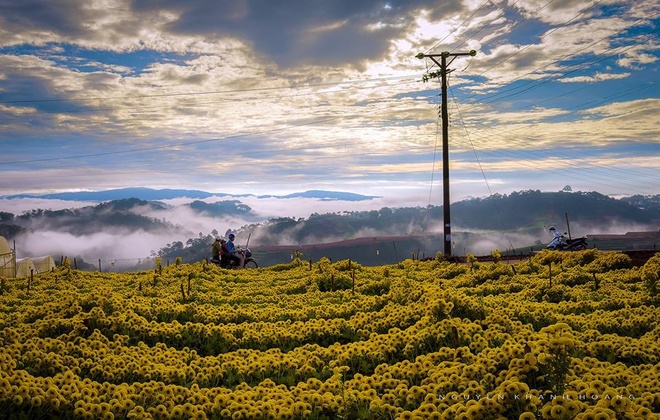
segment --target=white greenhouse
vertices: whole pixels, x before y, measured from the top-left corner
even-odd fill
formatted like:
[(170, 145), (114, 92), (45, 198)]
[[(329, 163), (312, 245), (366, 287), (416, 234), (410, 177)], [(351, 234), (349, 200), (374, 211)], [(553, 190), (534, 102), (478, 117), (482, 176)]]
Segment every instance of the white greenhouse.
[(5, 237), (0, 236), (0, 277), (10, 278), (17, 277), (21, 278), (28, 277), (32, 274), (46, 273), (56, 268), (55, 262), (51, 255), (46, 256), (17, 259), (15, 251), (10, 247), (8, 242)]
[(16, 270), (16, 261), (14, 251), (10, 248), (6, 238), (0, 236), (0, 277), (14, 277)]

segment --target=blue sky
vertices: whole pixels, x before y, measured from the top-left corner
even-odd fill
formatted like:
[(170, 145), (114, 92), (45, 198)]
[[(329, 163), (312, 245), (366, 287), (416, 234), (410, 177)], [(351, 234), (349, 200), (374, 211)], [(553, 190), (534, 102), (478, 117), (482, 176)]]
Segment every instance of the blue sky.
[(576, 191), (596, 191), (613, 196), (660, 193), (660, 95), (658, 68), (658, 5), (657, 1), (469, 0), (420, 1), (286, 0), (181, 1), (111, 0), (106, 2), (31, 0), (0, 0), (0, 194), (106, 189), (127, 187), (190, 188), (229, 193), (282, 194), (311, 189), (338, 190), (392, 198), (401, 205), (442, 203), (442, 163), (438, 81), (421, 82), (424, 74), (438, 70), (429, 59), (416, 59), (416, 54), (477, 51), (476, 57), (459, 57), (450, 65), (449, 90), (451, 200), (524, 190), (558, 191), (568, 184)]

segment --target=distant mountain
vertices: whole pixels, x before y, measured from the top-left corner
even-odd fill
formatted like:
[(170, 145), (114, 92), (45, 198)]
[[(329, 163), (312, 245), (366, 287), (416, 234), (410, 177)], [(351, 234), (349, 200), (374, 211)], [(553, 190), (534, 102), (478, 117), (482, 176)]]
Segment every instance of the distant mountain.
[(185, 205), (187, 206), (196, 212), (200, 213), (204, 213), (209, 216), (222, 217), (227, 215), (256, 217), (257, 216), (251, 207), (244, 204), (237, 200), (228, 200), (212, 203), (208, 203), (197, 200)]
[(92, 191), (70, 192), (43, 194), (24, 194), (7, 196), (3, 197), (8, 199), (19, 198), (31, 198), (54, 199), (73, 201), (108, 201), (135, 198), (149, 201), (171, 199), (185, 197), (199, 199), (207, 198), (213, 196), (222, 196), (228, 194), (216, 194), (198, 190), (176, 189), (127, 188), (117, 189), (99, 191)]
[[(660, 223), (660, 207), (643, 207), (626, 200), (620, 200), (595, 192), (542, 192), (537, 189), (528, 191), (514, 192), (508, 195), (495, 194), (484, 198), (478, 198), (452, 203), (452, 225), (472, 229), (505, 230), (534, 230), (540, 227), (554, 225), (560, 230), (565, 231), (568, 216), (570, 224), (579, 225), (592, 231), (603, 231), (614, 225), (650, 225)], [(647, 201), (652, 202), (650, 196)]]
[[(645, 229), (657, 233), (660, 226), (660, 209), (650, 208), (647, 203), (657, 201), (658, 197), (649, 197), (644, 202), (647, 206), (641, 207), (594, 192), (544, 192), (532, 191), (515, 192), (509, 195), (495, 195), (452, 203), (453, 236), (461, 248), (469, 252), (489, 252), (496, 248), (505, 249), (511, 245), (511, 237), (515, 237), (516, 247), (529, 247), (535, 245), (540, 249), (550, 240), (548, 227), (553, 224), (561, 232), (568, 231), (567, 217), (574, 235), (588, 235), (625, 229)], [(247, 225), (234, 230), (241, 244), (251, 237), (250, 244), (259, 253), (258, 258), (264, 262), (275, 263), (272, 258), (284, 259), (289, 249), (275, 256), (273, 249), (287, 245), (295, 246), (308, 252), (323, 243), (342, 242), (332, 251), (328, 249), (312, 251), (316, 257), (324, 254), (344, 258), (357, 258), (365, 247), (349, 245), (353, 239), (370, 237), (381, 240), (379, 245), (367, 247), (372, 257), (362, 256), (365, 260), (376, 261), (379, 254), (393, 251), (402, 257), (423, 252), (431, 256), (443, 246), (440, 242), (443, 217), (442, 206), (386, 208), (377, 210), (319, 214), (315, 213), (306, 219), (283, 217), (270, 219), (267, 223)], [(179, 255), (186, 261), (197, 261), (207, 257), (211, 236), (189, 239), (186, 247), (180, 242), (161, 249), (158, 255), (173, 260)], [(391, 246), (396, 238), (396, 245)]]
[(115, 200), (91, 206), (74, 209), (56, 210), (50, 210), (36, 209), (17, 216), (4, 217), (0, 225), (0, 234), (9, 238), (14, 237), (26, 232), (55, 231), (71, 234), (75, 236), (89, 235), (94, 233), (111, 231), (115, 234), (138, 231), (163, 231), (185, 233), (184, 229), (167, 221), (141, 215), (136, 212), (136, 208), (154, 211), (166, 209), (157, 203), (131, 198), (132, 199)]
[(621, 198), (620, 200), (634, 206), (638, 208), (649, 210), (656, 210), (660, 211), (660, 195), (655, 195), (653, 196), (649, 195), (645, 196), (641, 195), (633, 195), (633, 196)]
[[(594, 192), (583, 193), (526, 191), (503, 195), (494, 195), (486, 198), (466, 200), (452, 204), (452, 225), (455, 231), (491, 231), (528, 233), (537, 236), (553, 225), (562, 232), (572, 228), (581, 234), (610, 231), (618, 226), (654, 226), (656, 231), (660, 222), (660, 209), (646, 209)], [(296, 220), (289, 218), (271, 219), (266, 226), (259, 227), (251, 226), (238, 230), (245, 236), (250, 233), (265, 244), (282, 244), (279, 238), (286, 238), (292, 243), (307, 244), (350, 239), (368, 235), (406, 236), (412, 234), (421, 234), (443, 225), (443, 207), (430, 206), (425, 208), (413, 207), (360, 211), (326, 214), (312, 214), (309, 218)], [(570, 226), (566, 226), (568, 216)]]
[(353, 193), (343, 192), (338, 192), (319, 190), (310, 190), (300, 193), (295, 193), (282, 196), (276, 196), (274, 197), (287, 199), (292, 198), (314, 198), (324, 200), (355, 201), (369, 200), (375, 198), (380, 198), (377, 196), (367, 196)]
[[(113, 238), (117, 247), (126, 247), (123, 237), (129, 234), (146, 233), (163, 239), (158, 243), (145, 243), (154, 254), (173, 259), (182, 255), (185, 261), (194, 261), (206, 258), (211, 239), (228, 231), (236, 232), (240, 244), (248, 243), (256, 249), (292, 245), (307, 247), (316, 244), (348, 241), (359, 238), (376, 237), (397, 239), (396, 250), (401, 256), (421, 251), (431, 255), (437, 250), (437, 245), (411, 241), (406, 250), (403, 245), (408, 238), (424, 236), (436, 238), (442, 236), (443, 210), (441, 206), (384, 208), (378, 210), (313, 213), (307, 218), (279, 217), (263, 221), (257, 212), (236, 198), (210, 203), (198, 199), (177, 207), (137, 198), (106, 201), (81, 208), (61, 210), (32, 210), (19, 215), (0, 211), (0, 236), (25, 243), (24, 237), (34, 233), (46, 232), (50, 235), (68, 234), (86, 240), (96, 234), (103, 234), (103, 238)], [(490, 250), (507, 248), (512, 241), (504, 236), (517, 236), (516, 247), (542, 243), (548, 239), (548, 227), (553, 224), (561, 232), (568, 231), (567, 218), (573, 235), (591, 235), (601, 233), (625, 233), (631, 231), (657, 231), (660, 226), (660, 196), (637, 197), (633, 200), (620, 200), (594, 192), (543, 192), (536, 190), (478, 198), (452, 203), (452, 233), (458, 247), (471, 253), (478, 246)], [(279, 198), (304, 197), (333, 200), (369, 199), (365, 196), (323, 191), (308, 191)], [(162, 199), (168, 194), (189, 194), (190, 190), (158, 190), (160, 195), (150, 195)], [(49, 253), (66, 255), (69, 244), (64, 243)], [(134, 251), (136, 259), (148, 256), (148, 251)], [(96, 260), (100, 255), (83, 255), (87, 259)], [(156, 190), (138, 189), (138, 193), (150, 193)]]
[[(154, 189), (137, 187), (139, 188), (128, 188), (99, 191), (92, 191), (70, 192), (43, 194), (25, 194), (2, 196), (0, 198), (12, 199), (19, 198), (31, 198), (54, 199), (73, 201), (91, 201), (96, 202), (117, 200), (133, 198), (150, 201), (165, 200), (179, 198), (204, 199), (211, 197), (238, 197), (255, 196), (251, 194), (243, 194), (213, 193), (199, 190), (177, 189)], [(376, 196), (367, 196), (354, 193), (316, 190), (302, 192), (285, 195), (258, 195), (257, 198), (281, 198), (285, 199), (294, 198), (313, 198), (323, 200), (359, 201), (377, 198)]]

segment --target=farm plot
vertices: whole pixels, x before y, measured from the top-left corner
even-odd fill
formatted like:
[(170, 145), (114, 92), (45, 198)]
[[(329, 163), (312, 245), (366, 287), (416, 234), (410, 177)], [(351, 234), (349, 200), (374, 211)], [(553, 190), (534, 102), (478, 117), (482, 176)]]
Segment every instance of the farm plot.
[(313, 264), (297, 259), (288, 264), (253, 270), (226, 270), (202, 263), (173, 265), (135, 273), (92, 273), (63, 268), (29, 279), (4, 279), (0, 288), (0, 418), (58, 418), (379, 419), (616, 419), (657, 418), (660, 411), (660, 253), (641, 267), (634, 267), (626, 255), (589, 250), (574, 253), (542, 252), (528, 260), (510, 265), (497, 261), (491, 264), (407, 260), (391, 266), (364, 267), (347, 260), (334, 262), (324, 258)]

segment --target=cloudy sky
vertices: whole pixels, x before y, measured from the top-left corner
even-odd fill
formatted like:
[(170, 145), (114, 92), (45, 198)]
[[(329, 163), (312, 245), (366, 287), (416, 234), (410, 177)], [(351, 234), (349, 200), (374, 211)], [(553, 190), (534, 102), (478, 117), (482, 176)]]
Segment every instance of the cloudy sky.
[(417, 59), (416, 54), (465, 53), (475, 49), (476, 56), (458, 56), (450, 65), (448, 99), (452, 200), (523, 190), (558, 191), (568, 184), (576, 191), (596, 191), (610, 195), (660, 194), (660, 100), (658, 54), (659, 3), (654, 0), (390, 0), (186, 0), (0, 0), (0, 194), (105, 189), (139, 186), (158, 188), (189, 188), (228, 193), (277, 194), (316, 189), (335, 190), (390, 197), (409, 203), (442, 204), (442, 135), (440, 115), (440, 82), (432, 77), (425, 83), (424, 76), (437, 74), (438, 68), (430, 58)]

